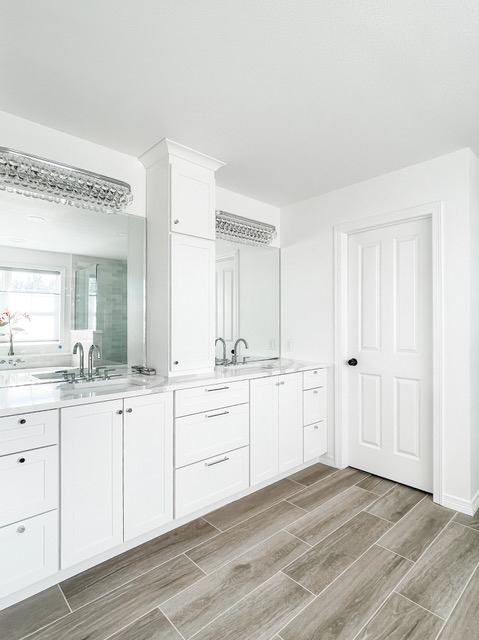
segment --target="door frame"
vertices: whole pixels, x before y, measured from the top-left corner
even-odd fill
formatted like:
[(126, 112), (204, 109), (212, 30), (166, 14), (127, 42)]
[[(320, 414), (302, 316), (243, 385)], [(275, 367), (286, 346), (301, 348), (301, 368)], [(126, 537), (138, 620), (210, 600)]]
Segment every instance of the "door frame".
[(432, 361), (433, 382), (432, 386), (433, 454), (433, 499), (441, 505), (443, 501), (442, 471), (443, 467), (443, 320), (443, 292), (442, 207), (439, 201), (406, 209), (350, 221), (334, 226), (334, 299), (335, 343), (334, 347), (335, 381), (335, 466), (342, 468), (348, 466), (348, 441), (349, 431), (348, 408), (348, 371), (345, 365), (348, 357), (348, 239), (350, 234), (371, 230), (426, 218), (431, 219), (432, 260)]

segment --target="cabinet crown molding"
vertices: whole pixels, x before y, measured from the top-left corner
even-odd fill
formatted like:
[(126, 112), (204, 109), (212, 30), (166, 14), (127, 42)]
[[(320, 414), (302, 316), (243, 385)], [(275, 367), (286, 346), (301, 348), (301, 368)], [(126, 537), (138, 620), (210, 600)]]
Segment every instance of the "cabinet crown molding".
[(148, 169), (167, 155), (194, 163), (211, 170), (216, 171), (226, 164), (219, 160), (194, 150), (171, 140), (164, 138), (139, 157), (140, 162)]

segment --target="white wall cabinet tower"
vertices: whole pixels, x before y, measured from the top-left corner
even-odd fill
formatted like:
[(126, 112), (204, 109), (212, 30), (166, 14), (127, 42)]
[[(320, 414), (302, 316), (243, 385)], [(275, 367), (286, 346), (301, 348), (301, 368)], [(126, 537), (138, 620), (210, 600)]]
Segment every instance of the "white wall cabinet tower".
[(215, 272), (214, 268), (215, 248), (215, 173), (224, 163), (171, 141), (164, 139), (140, 157), (147, 174), (147, 342), (148, 364), (165, 376), (183, 373), (205, 372), (214, 369)]
[(172, 393), (163, 393), (69, 407), (61, 410), (62, 433), (61, 442), (61, 569), (66, 568), (173, 520), (173, 408)]
[(302, 377), (301, 373), (295, 373), (252, 380), (250, 384), (250, 420), (251, 430), (250, 445), (251, 467), (251, 485), (258, 484), (302, 463), (303, 459), (302, 406), (302, 396), (303, 392)]

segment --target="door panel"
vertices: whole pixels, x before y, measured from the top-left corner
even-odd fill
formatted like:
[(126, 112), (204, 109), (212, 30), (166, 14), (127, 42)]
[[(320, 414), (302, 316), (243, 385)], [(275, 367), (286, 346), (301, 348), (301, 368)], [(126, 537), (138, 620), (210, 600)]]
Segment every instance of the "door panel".
[(423, 219), (349, 235), (349, 346), (348, 357), (357, 359), (358, 365), (349, 367), (349, 461), (351, 465), (396, 481), (428, 491), (432, 491), (432, 291), (431, 219)]

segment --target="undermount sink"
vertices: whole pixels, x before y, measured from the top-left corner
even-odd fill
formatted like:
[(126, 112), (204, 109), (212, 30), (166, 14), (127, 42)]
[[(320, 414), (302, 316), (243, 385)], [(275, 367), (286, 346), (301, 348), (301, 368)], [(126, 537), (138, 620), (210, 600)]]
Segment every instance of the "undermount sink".
[(141, 385), (145, 384), (145, 380), (127, 376), (118, 376), (118, 377), (102, 379), (97, 379), (86, 381), (79, 381), (75, 380), (74, 382), (67, 381), (60, 385), (60, 388), (83, 390), (84, 389), (96, 388), (112, 386), (123, 386), (131, 384), (136, 385)]

